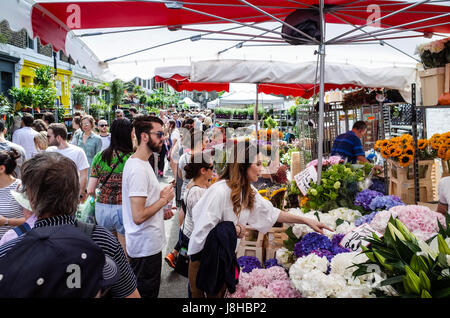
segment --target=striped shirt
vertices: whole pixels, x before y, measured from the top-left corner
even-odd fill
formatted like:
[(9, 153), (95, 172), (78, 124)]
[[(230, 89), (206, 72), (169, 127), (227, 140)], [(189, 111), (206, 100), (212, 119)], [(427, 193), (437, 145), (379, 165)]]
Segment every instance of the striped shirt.
[(338, 155), (345, 159), (347, 158), (348, 162), (352, 163), (356, 163), (358, 156), (365, 156), (365, 153), (363, 149), (362, 144), (360, 140), (353, 131), (349, 131), (349, 132), (339, 135), (335, 140), (331, 151), (331, 155)]
[[(22, 206), (17, 202), (11, 194), (11, 190), (16, 190), (21, 183), (20, 179), (16, 179), (12, 184), (4, 188), (0, 188), (0, 215), (8, 219), (13, 218), (24, 218), (23, 210)], [(0, 226), (0, 238), (8, 231), (14, 227), (10, 226)]]
[[(120, 279), (112, 286), (111, 291), (112, 296), (116, 298), (123, 298), (128, 296), (136, 290), (137, 285), (135, 276), (118, 241), (108, 230), (101, 226), (96, 225), (92, 233), (91, 238), (104, 252), (108, 256), (114, 260), (118, 267), (120, 272)], [(46, 218), (36, 221), (35, 226), (33, 227), (54, 226), (59, 226), (67, 224), (71, 224), (75, 225), (75, 219), (71, 216), (65, 215)], [(23, 235), (15, 239), (6, 243), (0, 247), (0, 258), (3, 256), (27, 235)]]

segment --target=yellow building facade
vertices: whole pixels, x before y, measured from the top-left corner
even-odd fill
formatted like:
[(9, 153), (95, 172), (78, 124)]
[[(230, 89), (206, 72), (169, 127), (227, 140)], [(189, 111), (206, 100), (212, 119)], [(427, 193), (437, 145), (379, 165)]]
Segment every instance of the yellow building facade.
[[(60, 96), (61, 103), (66, 109), (66, 110), (70, 108), (70, 78), (72, 74), (72, 71), (57, 68), (57, 74), (55, 77), (56, 87), (58, 92), (57, 95)], [(36, 76), (34, 70), (38, 68), (43, 66), (43, 64), (38, 63), (27, 60), (24, 60), (23, 67), (19, 73), (20, 77), (20, 87), (32, 87), (34, 84), (34, 80)]]

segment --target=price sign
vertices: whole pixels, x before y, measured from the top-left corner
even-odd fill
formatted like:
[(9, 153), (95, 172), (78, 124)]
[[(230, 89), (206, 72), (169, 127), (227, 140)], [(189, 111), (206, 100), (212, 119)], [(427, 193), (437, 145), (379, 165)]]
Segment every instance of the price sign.
[(310, 187), (309, 182), (310, 184), (310, 180), (312, 180), (317, 183), (317, 172), (315, 167), (314, 166), (310, 166), (296, 175), (294, 177), (295, 183), (296, 181), (297, 186), (304, 196), (306, 196), (307, 192)]
[(367, 247), (370, 243), (364, 240), (365, 238), (372, 237), (372, 232), (373, 232), (380, 237), (384, 236), (382, 234), (374, 230), (369, 224), (366, 223), (354, 229), (345, 235), (339, 244), (341, 247), (349, 249), (354, 252), (357, 251), (362, 251), (361, 245)]

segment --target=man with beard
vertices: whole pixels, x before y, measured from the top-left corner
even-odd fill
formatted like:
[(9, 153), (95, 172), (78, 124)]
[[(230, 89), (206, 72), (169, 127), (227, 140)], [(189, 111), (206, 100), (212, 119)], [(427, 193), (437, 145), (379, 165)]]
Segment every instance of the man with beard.
[(155, 152), (160, 152), (164, 141), (163, 121), (157, 117), (145, 115), (139, 115), (134, 118), (133, 125), (138, 143), (137, 151), (129, 158), (124, 166), (122, 184), (123, 223), (125, 228), (126, 248), (130, 259), (130, 263), (137, 278), (138, 291), (143, 298), (157, 298), (159, 292), (162, 262), (162, 250), (166, 242), (164, 226), (164, 206), (173, 200), (174, 196), (173, 186), (170, 185), (161, 190), (158, 180), (148, 161), (149, 157)]
[(57, 152), (72, 160), (75, 164), (79, 173), (80, 191), (80, 196), (81, 202), (84, 202), (87, 197), (87, 192), (86, 190), (88, 175), (89, 164), (85, 152), (80, 148), (72, 144), (68, 144), (66, 140), (68, 135), (66, 127), (61, 123), (53, 123), (48, 127), (47, 138), (49, 147), (45, 151), (52, 152)]

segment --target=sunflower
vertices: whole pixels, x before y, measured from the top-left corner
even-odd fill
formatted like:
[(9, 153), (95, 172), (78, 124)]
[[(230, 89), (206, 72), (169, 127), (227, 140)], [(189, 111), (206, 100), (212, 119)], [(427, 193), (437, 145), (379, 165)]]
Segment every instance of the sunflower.
[(390, 143), (390, 141), (385, 139), (386, 140), (382, 140), (380, 144), (380, 146), (383, 150), (384, 147), (384, 149), (387, 148)]
[(384, 140), (380, 140), (376, 141), (376, 142), (374, 146), (374, 150), (377, 151), (381, 151), (381, 145), (383, 141)]
[(389, 149), (383, 148), (382, 147), (381, 152), (382, 157), (386, 159), (390, 157), (390, 154)]
[(265, 196), (264, 196), (263, 197), (263, 198), (269, 201), (271, 200), (267, 197)]
[(272, 197), (273, 197), (279, 193), (288, 190), (285, 188), (282, 188), (278, 189), (272, 192), (273, 193), (269, 196)]
[(438, 150), (440, 146), (440, 134), (435, 134), (430, 138), (429, 142), (432, 149)]
[(265, 194), (267, 191), (267, 189), (261, 189), (263, 190), (259, 190), (258, 193), (261, 194)]
[(419, 139), (418, 142), (418, 149), (423, 150), (421, 149), (426, 149), (424, 148), (428, 145), (428, 141), (425, 139)]
[(450, 148), (450, 138), (448, 138), (448, 140), (447, 138), (443, 144), (445, 147)]
[(445, 160), (446, 156), (447, 148), (443, 146), (441, 146), (440, 148), (439, 146), (438, 153), (439, 154), (437, 154), (439, 158), (442, 158), (440, 159)]
[(403, 153), (404, 154), (408, 155), (409, 156), (414, 156), (414, 147), (410, 146), (406, 146), (408, 147), (404, 148)]
[(407, 134), (403, 134), (400, 138), (402, 143), (405, 144), (409, 144), (407, 143), (411, 144), (413, 140), (413, 137), (411, 135)]
[(389, 154), (390, 152), (390, 157), (397, 157), (401, 155), (402, 154), (402, 150), (397, 146), (394, 145), (389, 148), (388, 147)]
[(405, 155), (404, 155), (399, 158), (399, 160), (400, 166), (405, 167), (409, 166), (413, 159), (413, 156)]
[(450, 149), (447, 149), (445, 159), (443, 160), (448, 161), (450, 160)]

